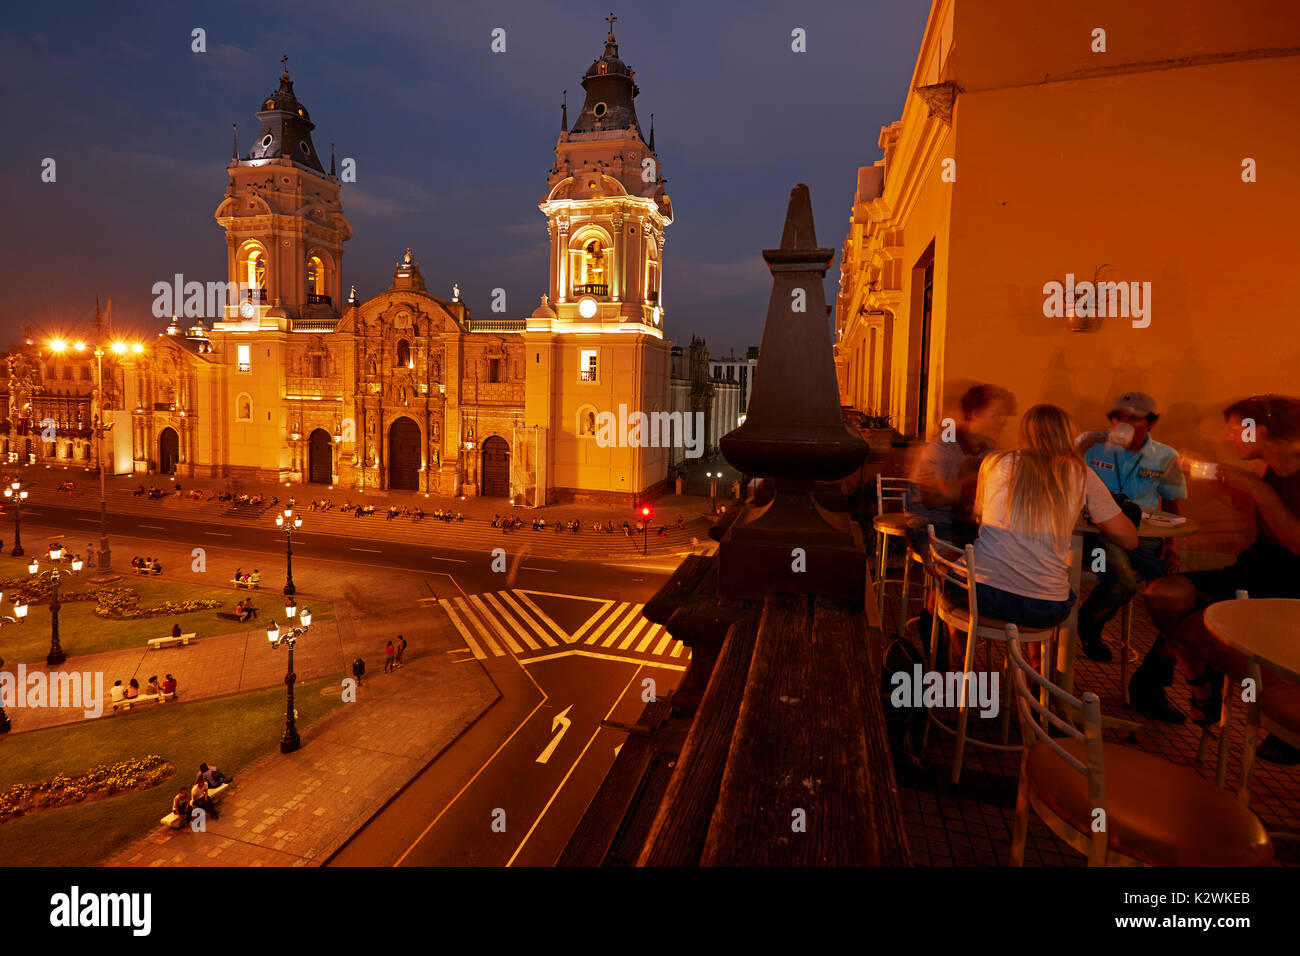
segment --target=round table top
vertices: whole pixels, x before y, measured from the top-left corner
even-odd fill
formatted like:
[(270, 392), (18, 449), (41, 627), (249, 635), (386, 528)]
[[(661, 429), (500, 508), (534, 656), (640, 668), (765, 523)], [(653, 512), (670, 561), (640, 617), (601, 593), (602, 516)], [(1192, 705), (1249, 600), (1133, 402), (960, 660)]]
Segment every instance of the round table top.
[[(1194, 534), (1200, 529), (1197, 523), (1189, 518), (1177, 524), (1166, 524), (1158, 520), (1154, 521), (1144, 517), (1138, 530), (1139, 538), (1153, 538), (1157, 539), (1182, 537)], [(1082, 534), (1098, 531), (1097, 527), (1089, 522), (1081, 520), (1075, 525), (1074, 534)], [(1158, 516), (1177, 517), (1170, 515), (1166, 512), (1152, 512), (1151, 514)]]
[(1269, 667), (1291, 679), (1300, 681), (1300, 599), (1240, 599), (1219, 602), (1207, 607), (1204, 618), (1207, 628), (1236, 651)]

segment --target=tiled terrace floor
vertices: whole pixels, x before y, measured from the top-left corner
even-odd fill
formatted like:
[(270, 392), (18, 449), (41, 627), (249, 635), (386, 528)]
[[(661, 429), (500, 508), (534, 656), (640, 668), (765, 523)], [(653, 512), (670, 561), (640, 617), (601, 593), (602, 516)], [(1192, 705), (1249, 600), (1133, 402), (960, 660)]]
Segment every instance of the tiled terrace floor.
[[(948, 781), (956, 738), (932, 728), (921, 773), (899, 766), (899, 781), (913, 862), (920, 866), (1004, 866), (1008, 863), (1019, 770), (1019, 754), (968, 746), (960, 782), (954, 787)], [(1075, 693), (1091, 690), (1101, 698), (1102, 712), (1143, 723), (1134, 745), (1181, 765), (1194, 767), (1213, 784), (1218, 739), (1211, 742), (1203, 765), (1195, 764), (1201, 728), (1189, 721), (1177, 726), (1151, 720), (1123, 705), (1120, 681), (1120, 636), (1118, 614), (1104, 635), (1116, 658), (1105, 664), (1092, 661), (1080, 652), (1076, 658)], [(1300, 766), (1287, 767), (1256, 760), (1249, 805), (1269, 830), (1300, 830)], [(1055, 837), (1031, 811), (1025, 866), (1083, 866), (1085, 858)], [(1233, 709), (1226, 787), (1235, 792), (1240, 776), (1240, 757), (1245, 728), (1244, 707)], [(1157, 636), (1140, 596), (1134, 602), (1132, 645), (1139, 661)], [(1274, 843), (1279, 864), (1300, 866), (1300, 843), (1280, 840)], [(1180, 673), (1169, 693), (1169, 700), (1184, 713), (1190, 693)], [(897, 627), (898, 600), (886, 602), (885, 629)], [(1019, 728), (1013, 713), (1012, 742), (1019, 740)], [(1115, 731), (1107, 731), (1106, 740), (1121, 741)], [(982, 728), (976, 732), (995, 740), (996, 734)], [(952, 727), (954, 712), (940, 712)], [(909, 635), (916, 641), (914, 622)], [(1091, 583), (1084, 581), (1085, 595)], [(972, 716), (971, 726), (981, 722)]]

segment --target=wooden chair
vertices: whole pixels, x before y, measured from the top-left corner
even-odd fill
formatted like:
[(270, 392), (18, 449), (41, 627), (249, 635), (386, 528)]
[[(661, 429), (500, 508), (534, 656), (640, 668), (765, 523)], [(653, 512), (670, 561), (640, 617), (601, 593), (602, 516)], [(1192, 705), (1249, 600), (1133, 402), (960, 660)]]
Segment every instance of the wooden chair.
[[(873, 520), (873, 528), (876, 534), (875, 555), (875, 585), (880, 619), (884, 621), (884, 607), (888, 585), (902, 583), (902, 577), (887, 578), (892, 538), (899, 538), (907, 548), (907, 500), (910, 484), (909, 478), (877, 476), (876, 481), (877, 510)], [(905, 609), (900, 612), (900, 617), (905, 616)]]
[[(964, 550), (938, 538), (931, 524), (927, 529), (929, 540), (929, 568), (936, 597), (927, 670), (935, 671), (942, 623), (966, 634), (966, 647), (962, 673), (971, 675), (977, 639), (1005, 644), (1007, 622), (979, 614), (975, 582), (975, 559), (973, 545), (967, 545)], [(1002, 744), (967, 737), (970, 693), (962, 693), (956, 729), (950, 728), (937, 717), (932, 708), (928, 713), (923, 745), (927, 740), (930, 723), (957, 737), (951, 779), (952, 784), (959, 782), (966, 744), (1004, 751), (1019, 751), (1021, 745), (1008, 743), (1010, 693), (1004, 693), (1005, 704), (1002, 709)], [(1021, 628), (1022, 639), (1045, 643), (1042, 658), (1047, 664), (1054, 660), (1055, 641), (1059, 630), (1058, 626), (1041, 629)], [(962, 608), (948, 597), (945, 587), (952, 584), (966, 593), (966, 607)], [(964, 689), (970, 685), (968, 680), (963, 683)]]
[[(1010, 859), (1011, 866), (1023, 866), (1030, 808), (1056, 836), (1087, 857), (1088, 865), (1173, 866), (1260, 866), (1273, 864), (1273, 843), (1258, 818), (1230, 795), (1212, 785), (1192, 770), (1134, 748), (1102, 740), (1100, 700), (1090, 692), (1077, 699), (1036, 672), (1025, 658), (1016, 626), (1008, 623), (1006, 632), (1015, 696), (1024, 744)], [(1053, 700), (1064, 712), (1084, 714), (1082, 731), (1053, 712)], [(1033, 697), (1036, 688), (1044, 699)]]

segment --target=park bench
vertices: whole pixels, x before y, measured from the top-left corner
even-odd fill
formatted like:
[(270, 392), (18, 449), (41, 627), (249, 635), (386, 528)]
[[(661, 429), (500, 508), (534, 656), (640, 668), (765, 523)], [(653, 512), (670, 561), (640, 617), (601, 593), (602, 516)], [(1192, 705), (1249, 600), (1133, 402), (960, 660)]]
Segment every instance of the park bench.
[(175, 644), (186, 645), (192, 641), (198, 639), (196, 633), (187, 633), (177, 636), (173, 635), (169, 635), (159, 638), (149, 639), (147, 643), (151, 649), (158, 649)]
[[(238, 621), (240, 620), (236, 613), (227, 611), (217, 611), (216, 615), (219, 620)], [(259, 610), (255, 607), (248, 607), (249, 618), (256, 618)]]
[[(183, 824), (177, 814), (173, 812), (170, 812), (160, 820), (160, 824), (173, 829), (181, 829)], [(220, 798), (230, 787), (230, 783), (224, 783), (217, 787), (209, 789), (208, 795), (214, 802)]]
[(115, 713), (120, 708), (124, 710), (130, 710), (133, 705), (149, 701), (163, 702), (169, 699), (175, 699), (175, 692), (159, 692), (158, 694), (152, 695), (142, 694), (132, 699), (126, 699), (111, 703), (112, 709)]
[(141, 575), (148, 575), (150, 572), (148, 568), (140, 567), (133, 567), (132, 569), (133, 573)]
[(236, 587), (242, 587), (251, 590), (260, 588), (260, 582), (252, 581), (244, 581), (236, 579), (231, 579), (230, 583)]

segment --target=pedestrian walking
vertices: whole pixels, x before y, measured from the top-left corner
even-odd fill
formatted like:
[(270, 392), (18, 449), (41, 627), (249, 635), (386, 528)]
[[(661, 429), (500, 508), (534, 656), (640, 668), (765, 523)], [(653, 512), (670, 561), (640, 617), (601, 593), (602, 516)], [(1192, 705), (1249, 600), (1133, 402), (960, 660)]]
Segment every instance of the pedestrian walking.
[(389, 673), (394, 669), (395, 661), (395, 649), (393, 641), (389, 640), (386, 645), (385, 654), (385, 673)]
[(403, 658), (404, 652), (408, 643), (404, 636), (399, 634), (397, 640), (398, 641), (396, 649), (396, 666), (400, 667), (403, 663)]

